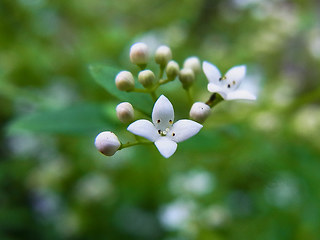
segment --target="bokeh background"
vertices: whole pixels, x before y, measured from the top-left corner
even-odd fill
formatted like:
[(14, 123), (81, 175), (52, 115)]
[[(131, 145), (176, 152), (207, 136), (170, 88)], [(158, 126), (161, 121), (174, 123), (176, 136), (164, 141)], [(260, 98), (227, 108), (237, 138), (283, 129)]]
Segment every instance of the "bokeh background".
[[(88, 0), (0, 0), (0, 119), (1, 123), (0, 202), (0, 240), (23, 239), (163, 239), (167, 240), (208, 239), (301, 239), (308, 240), (319, 239), (320, 233), (320, 67), (320, 6), (318, 1), (286, 0), (209, 0), (155, 1), (139, 0), (134, 1)], [(112, 157), (106, 157), (96, 151), (93, 143), (95, 137), (100, 131), (113, 130), (124, 143), (132, 137), (116, 119), (114, 108), (120, 102), (94, 81), (89, 72), (89, 64), (99, 63), (137, 72), (137, 68), (129, 62), (129, 47), (136, 41), (144, 41), (152, 48), (164, 43), (171, 47), (174, 59), (181, 65), (186, 57), (195, 55), (204, 60), (215, 63), (223, 72), (236, 64), (246, 64), (248, 68), (246, 83), (259, 96), (256, 102), (223, 102), (215, 108), (200, 134), (179, 145), (176, 154), (165, 160), (153, 146), (138, 146), (122, 150)], [(187, 117), (186, 96), (178, 82), (157, 92), (167, 94), (174, 106), (179, 119)], [(206, 91), (206, 79), (202, 73), (198, 78), (194, 99), (204, 101), (211, 95)]]

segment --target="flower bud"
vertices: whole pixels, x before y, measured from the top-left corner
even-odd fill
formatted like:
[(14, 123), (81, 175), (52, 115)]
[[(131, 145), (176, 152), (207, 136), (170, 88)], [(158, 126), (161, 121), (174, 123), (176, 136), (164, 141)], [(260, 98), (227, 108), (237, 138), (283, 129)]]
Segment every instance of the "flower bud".
[(198, 57), (193, 56), (188, 58), (184, 61), (183, 68), (188, 68), (192, 69), (195, 74), (197, 74), (201, 72), (201, 65), (200, 61)]
[(192, 106), (189, 114), (191, 119), (192, 119), (200, 123), (203, 123), (210, 114), (210, 107), (206, 104), (202, 102), (195, 102)]
[(118, 89), (122, 91), (128, 91), (134, 88), (134, 79), (132, 73), (128, 71), (120, 71), (116, 77), (115, 82)]
[(95, 140), (95, 145), (98, 150), (103, 154), (107, 156), (111, 156), (114, 155), (119, 148), (121, 144), (117, 136), (113, 133), (109, 131), (104, 131), (97, 135), (96, 139)]
[(166, 74), (168, 79), (170, 80), (174, 80), (179, 73), (179, 67), (178, 63), (173, 60), (172, 60), (170, 61), (169, 61), (166, 67)]
[(154, 83), (156, 78), (155, 77), (154, 73), (150, 70), (144, 70), (140, 72), (139, 71), (138, 80), (145, 88), (149, 88), (153, 86)]
[(155, 55), (155, 59), (156, 63), (160, 65), (160, 66), (164, 68), (167, 64), (172, 58), (172, 54), (171, 50), (168, 46), (162, 45), (157, 48)]
[(119, 104), (118, 104), (116, 108), (116, 113), (119, 120), (124, 123), (132, 122), (134, 119), (134, 110), (132, 106), (129, 102), (123, 102)]
[(148, 60), (148, 55), (149, 57), (148, 50), (148, 46), (144, 43), (140, 43), (140, 42), (132, 45), (130, 49), (130, 59), (133, 64), (136, 64), (142, 66), (147, 64)]
[(180, 70), (179, 76), (179, 80), (180, 80), (182, 84), (184, 89), (188, 89), (193, 83), (195, 79), (194, 71), (189, 68), (184, 68)]

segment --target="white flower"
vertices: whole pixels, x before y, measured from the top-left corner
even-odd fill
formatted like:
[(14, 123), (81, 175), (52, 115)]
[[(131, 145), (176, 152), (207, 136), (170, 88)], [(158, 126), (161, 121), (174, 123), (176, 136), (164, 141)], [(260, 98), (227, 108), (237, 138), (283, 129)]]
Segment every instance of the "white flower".
[(207, 87), (209, 92), (220, 94), (223, 99), (228, 100), (234, 100), (238, 99), (249, 100), (256, 100), (256, 96), (249, 92), (245, 90), (239, 89), (238, 88), (242, 80), (245, 76), (246, 70), (246, 65), (235, 66), (228, 70), (226, 74), (223, 77), (220, 72), (216, 66), (208, 62), (204, 61), (202, 66), (205, 74), (209, 82)]
[(180, 120), (173, 124), (174, 118), (174, 110), (172, 105), (170, 101), (163, 95), (161, 95), (155, 104), (153, 109), (152, 116), (152, 122), (142, 119), (143, 120), (138, 120), (129, 125), (127, 129), (129, 131), (136, 135), (141, 136), (153, 142), (161, 154), (166, 158), (170, 157), (176, 150), (178, 141), (179, 143), (193, 136), (199, 132), (202, 127), (202, 125), (198, 123), (191, 120), (185, 120), (187, 119)]

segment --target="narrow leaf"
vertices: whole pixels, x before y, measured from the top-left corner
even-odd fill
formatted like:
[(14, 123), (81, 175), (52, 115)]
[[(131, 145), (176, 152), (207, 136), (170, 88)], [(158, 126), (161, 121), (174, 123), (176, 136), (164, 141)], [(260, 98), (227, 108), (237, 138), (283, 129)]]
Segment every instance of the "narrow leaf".
[(104, 114), (104, 109), (103, 105), (93, 104), (87, 104), (76, 105), (63, 109), (32, 113), (14, 120), (8, 125), (8, 134), (23, 132), (31, 132), (52, 133), (57, 134), (80, 135), (87, 135), (96, 134), (101, 131), (114, 129), (116, 127), (116, 123), (112, 119), (108, 119)]

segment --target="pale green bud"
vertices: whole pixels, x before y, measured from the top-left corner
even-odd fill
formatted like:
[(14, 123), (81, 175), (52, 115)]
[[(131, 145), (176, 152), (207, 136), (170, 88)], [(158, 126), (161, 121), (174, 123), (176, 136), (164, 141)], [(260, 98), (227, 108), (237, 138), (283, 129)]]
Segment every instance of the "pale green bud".
[(172, 54), (171, 50), (168, 46), (162, 45), (157, 48), (155, 55), (155, 59), (156, 63), (160, 65), (160, 66), (164, 68), (167, 64), (172, 58)]
[(154, 83), (156, 78), (155, 77), (154, 73), (150, 70), (142, 70), (144, 71), (140, 71), (138, 76), (138, 80), (145, 88), (149, 88), (153, 86)]
[(198, 57), (193, 56), (188, 58), (184, 61), (183, 68), (189, 68), (193, 70), (195, 74), (197, 74), (201, 72), (201, 65), (200, 61)]
[(107, 156), (111, 156), (115, 154), (119, 148), (121, 144), (117, 136), (113, 133), (109, 131), (107, 131), (99, 133), (95, 139), (95, 145), (98, 150), (103, 154)]
[(173, 60), (169, 61), (166, 67), (166, 75), (169, 80), (174, 80), (179, 73), (179, 67), (178, 63)]
[(188, 68), (183, 68), (185, 69), (181, 69), (179, 75), (179, 79), (182, 84), (184, 89), (188, 89), (193, 83), (195, 79), (195, 75), (192, 69)]
[(134, 119), (134, 110), (132, 106), (129, 102), (123, 102), (119, 104), (118, 104), (116, 108), (116, 113), (119, 120), (124, 123), (128, 123), (133, 121)]
[(120, 71), (116, 77), (115, 82), (115, 83), (118, 89), (122, 91), (129, 91), (133, 89), (135, 84), (133, 76), (131, 72), (127, 71), (121, 71), (121, 73)]
[(210, 107), (206, 104), (202, 102), (195, 102), (192, 106), (189, 113), (191, 119), (192, 119), (200, 123), (203, 123), (207, 118), (210, 114)]
[(136, 64), (141, 66), (147, 64), (149, 55), (148, 51), (148, 47), (145, 43), (141, 43), (139, 42), (134, 44), (133, 44), (130, 49), (130, 59), (133, 64)]

